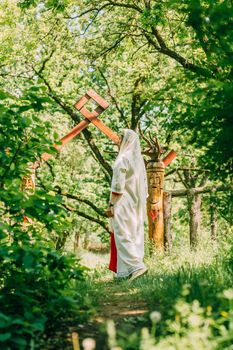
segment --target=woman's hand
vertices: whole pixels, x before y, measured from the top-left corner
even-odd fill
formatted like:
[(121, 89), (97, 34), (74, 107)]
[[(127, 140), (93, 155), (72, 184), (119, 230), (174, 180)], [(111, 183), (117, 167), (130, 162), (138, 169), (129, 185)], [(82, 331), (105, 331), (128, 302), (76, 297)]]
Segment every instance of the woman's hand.
[(123, 194), (112, 192), (111, 191), (111, 196), (108, 208), (107, 209), (105, 212), (108, 217), (114, 217), (114, 204), (116, 204), (119, 199), (122, 195)]
[(114, 215), (114, 213), (113, 206), (109, 206), (105, 212), (108, 217), (113, 217)]

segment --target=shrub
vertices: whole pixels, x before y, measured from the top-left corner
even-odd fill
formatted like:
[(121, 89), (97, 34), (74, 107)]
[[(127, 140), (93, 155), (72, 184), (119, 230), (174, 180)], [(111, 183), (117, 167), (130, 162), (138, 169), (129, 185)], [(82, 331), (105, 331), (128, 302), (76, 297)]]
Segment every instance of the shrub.
[[(2, 218), (0, 224), (0, 349), (33, 349), (39, 346), (39, 336), (63, 317), (72, 311), (76, 312), (83, 307), (83, 301), (76, 288), (76, 281), (84, 279), (84, 270), (74, 256), (59, 253), (55, 250), (53, 242), (50, 237), (55, 233), (57, 234), (70, 227), (66, 212), (62, 206), (62, 198), (52, 193), (48, 193), (42, 189), (37, 189), (34, 193), (29, 191), (22, 191), (22, 177), (31, 175), (27, 164), (38, 159), (43, 152), (55, 152), (51, 147), (54, 141), (49, 139), (51, 133), (50, 124), (46, 121), (43, 125), (38, 116), (46, 104), (50, 102), (48, 98), (44, 98), (39, 88), (33, 87), (18, 98), (4, 92), (0, 92), (1, 98), (5, 101), (0, 106), (0, 148), (4, 151), (0, 152), (0, 213)], [(29, 219), (29, 223), (24, 223), (25, 216)]]

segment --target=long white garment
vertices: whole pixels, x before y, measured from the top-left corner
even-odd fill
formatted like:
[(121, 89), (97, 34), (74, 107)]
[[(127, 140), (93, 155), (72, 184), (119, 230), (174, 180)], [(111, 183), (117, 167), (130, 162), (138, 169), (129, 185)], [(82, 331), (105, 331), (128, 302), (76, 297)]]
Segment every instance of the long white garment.
[(127, 277), (133, 272), (144, 267), (143, 259), (144, 255), (144, 223), (146, 219), (146, 200), (148, 192), (147, 187), (147, 180), (145, 166), (141, 153), (140, 143), (137, 134), (133, 131), (129, 129), (124, 129), (124, 134), (119, 153), (113, 167), (113, 176), (111, 186), (111, 191), (122, 194), (114, 205), (114, 217), (110, 219), (110, 225), (114, 233), (117, 250), (117, 277)]

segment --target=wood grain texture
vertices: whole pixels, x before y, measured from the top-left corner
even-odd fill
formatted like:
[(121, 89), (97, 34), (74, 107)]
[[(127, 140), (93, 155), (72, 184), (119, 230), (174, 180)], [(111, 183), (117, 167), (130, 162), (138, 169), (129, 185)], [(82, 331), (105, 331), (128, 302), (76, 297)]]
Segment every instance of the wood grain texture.
[(166, 157), (162, 160), (164, 164), (165, 168), (166, 167), (176, 158), (177, 154), (173, 149), (172, 151), (170, 151)]
[[(156, 162), (150, 161), (147, 165), (148, 189), (149, 195), (147, 203), (148, 218), (149, 230), (149, 238), (155, 245), (157, 247), (162, 250), (164, 249), (164, 229), (163, 206), (163, 197), (164, 175), (164, 165), (162, 161)], [(155, 221), (151, 219), (150, 213), (151, 211), (157, 213)]]
[(91, 122), (102, 132), (115, 143), (118, 144), (120, 141), (119, 136), (116, 134), (99, 119), (97, 118), (99, 114), (96, 110), (92, 112), (89, 111), (84, 107), (79, 111)]
[(90, 97), (101, 106), (104, 110), (108, 108), (109, 107), (109, 103), (105, 100), (92, 89), (91, 89), (87, 91), (86, 95), (88, 95)]

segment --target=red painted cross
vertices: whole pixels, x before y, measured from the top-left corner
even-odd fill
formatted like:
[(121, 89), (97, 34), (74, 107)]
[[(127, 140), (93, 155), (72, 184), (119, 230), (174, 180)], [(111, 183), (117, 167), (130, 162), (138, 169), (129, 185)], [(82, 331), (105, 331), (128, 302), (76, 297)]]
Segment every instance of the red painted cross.
[[(109, 103), (96, 93), (94, 90), (90, 89), (86, 93), (78, 102), (76, 102), (74, 106), (85, 118), (66, 135), (59, 141), (63, 144), (61, 145), (53, 145), (58, 150), (76, 136), (91, 123), (92, 123), (116, 144), (119, 144), (120, 140), (117, 134), (116, 134), (97, 117), (109, 107)], [(97, 105), (94, 111), (90, 111), (84, 106), (89, 100), (93, 100)], [(42, 159), (46, 161), (52, 157), (52, 155), (47, 153), (42, 154)]]

